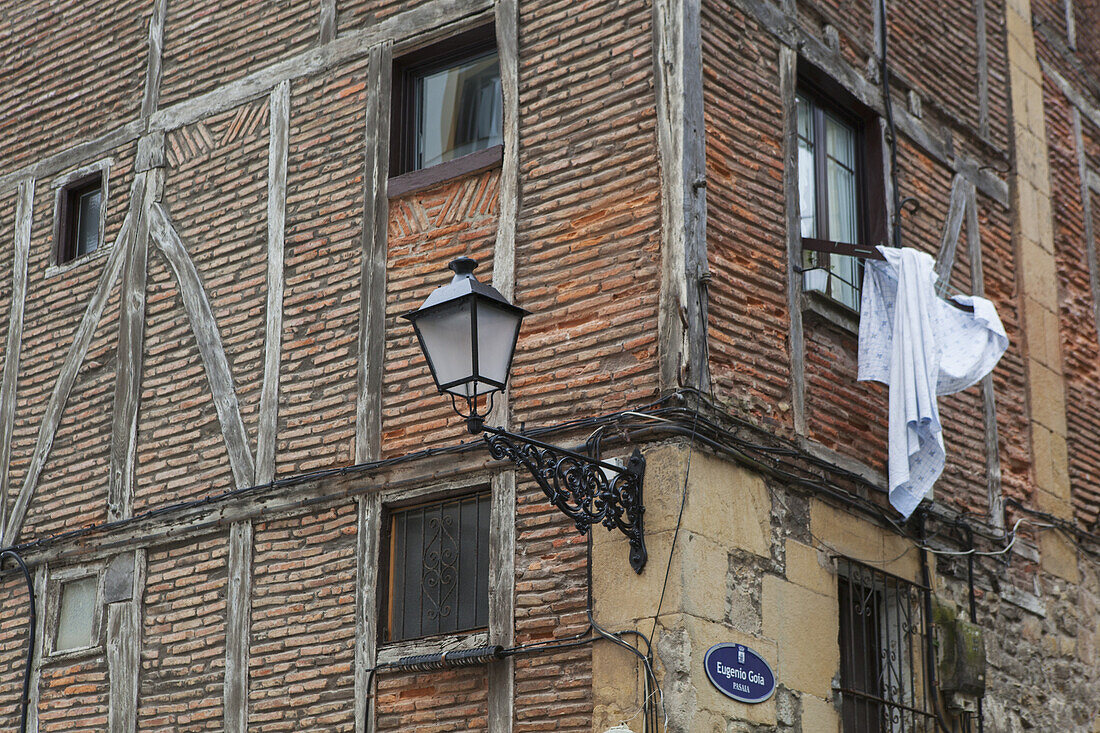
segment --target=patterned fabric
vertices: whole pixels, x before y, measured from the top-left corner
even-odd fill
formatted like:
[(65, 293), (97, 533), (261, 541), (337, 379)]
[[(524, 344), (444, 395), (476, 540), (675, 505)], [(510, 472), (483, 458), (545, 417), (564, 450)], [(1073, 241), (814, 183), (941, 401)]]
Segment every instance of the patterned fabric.
[(958, 392), (980, 381), (996, 365), (1009, 343), (993, 303), (977, 296), (954, 296), (954, 302), (974, 308), (970, 313), (936, 297), (934, 287), (937, 279), (932, 256), (909, 248), (899, 249), (879, 246), (887, 261), (866, 261), (859, 333), (859, 381), (875, 380), (889, 385), (888, 469), (890, 501), (906, 519), (929, 492), (944, 468), (945, 452), (936, 396)]

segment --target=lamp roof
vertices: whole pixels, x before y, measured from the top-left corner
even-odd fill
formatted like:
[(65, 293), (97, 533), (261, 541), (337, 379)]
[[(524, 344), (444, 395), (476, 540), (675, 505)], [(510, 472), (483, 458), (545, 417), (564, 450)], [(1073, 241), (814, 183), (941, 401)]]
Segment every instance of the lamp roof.
[(492, 286), (481, 282), (472, 274), (478, 265), (476, 260), (466, 257), (460, 257), (449, 263), (449, 267), (455, 274), (451, 282), (437, 288), (433, 291), (419, 308), (403, 315), (405, 319), (413, 320), (419, 313), (435, 306), (458, 300), (466, 296), (475, 295), (493, 302), (503, 307), (527, 315), (528, 311), (512, 304)]

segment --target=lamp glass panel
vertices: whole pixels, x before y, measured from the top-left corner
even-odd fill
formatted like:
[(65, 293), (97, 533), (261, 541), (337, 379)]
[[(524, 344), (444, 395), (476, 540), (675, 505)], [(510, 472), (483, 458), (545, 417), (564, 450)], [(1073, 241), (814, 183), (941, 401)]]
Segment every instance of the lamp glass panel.
[[(478, 370), (480, 376), (501, 384), (506, 382), (522, 314), (499, 308), (481, 301), (478, 305)], [(478, 393), (482, 394), (499, 388), (494, 386), (478, 384)]]
[[(473, 378), (471, 302), (468, 299), (439, 308), (417, 318), (416, 325), (436, 380), (439, 385)], [(463, 396), (466, 392), (460, 384), (447, 390)]]

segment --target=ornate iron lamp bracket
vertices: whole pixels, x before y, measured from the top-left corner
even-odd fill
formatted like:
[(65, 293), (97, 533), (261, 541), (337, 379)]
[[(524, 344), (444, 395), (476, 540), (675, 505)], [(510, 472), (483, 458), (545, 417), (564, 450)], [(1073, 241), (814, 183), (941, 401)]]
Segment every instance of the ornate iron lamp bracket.
[(471, 432), (483, 431), (491, 455), (498, 460), (508, 459), (528, 470), (551, 503), (573, 520), (578, 532), (585, 534), (592, 525), (601, 524), (610, 530), (618, 528), (630, 541), (630, 565), (640, 575), (646, 563), (647, 555), (644, 540), (644, 506), (642, 494), (645, 460), (637, 448), (624, 467), (480, 423)]

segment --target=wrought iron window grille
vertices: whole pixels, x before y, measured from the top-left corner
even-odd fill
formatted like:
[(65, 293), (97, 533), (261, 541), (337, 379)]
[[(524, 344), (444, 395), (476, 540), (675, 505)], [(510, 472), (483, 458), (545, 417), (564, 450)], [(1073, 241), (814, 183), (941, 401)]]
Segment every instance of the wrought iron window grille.
[(935, 730), (934, 706), (930, 664), (927, 654), (930, 621), (925, 615), (927, 588), (841, 556), (836, 558), (839, 580), (840, 629), (839, 634), (841, 664), (840, 687), (844, 733), (898, 733)]

